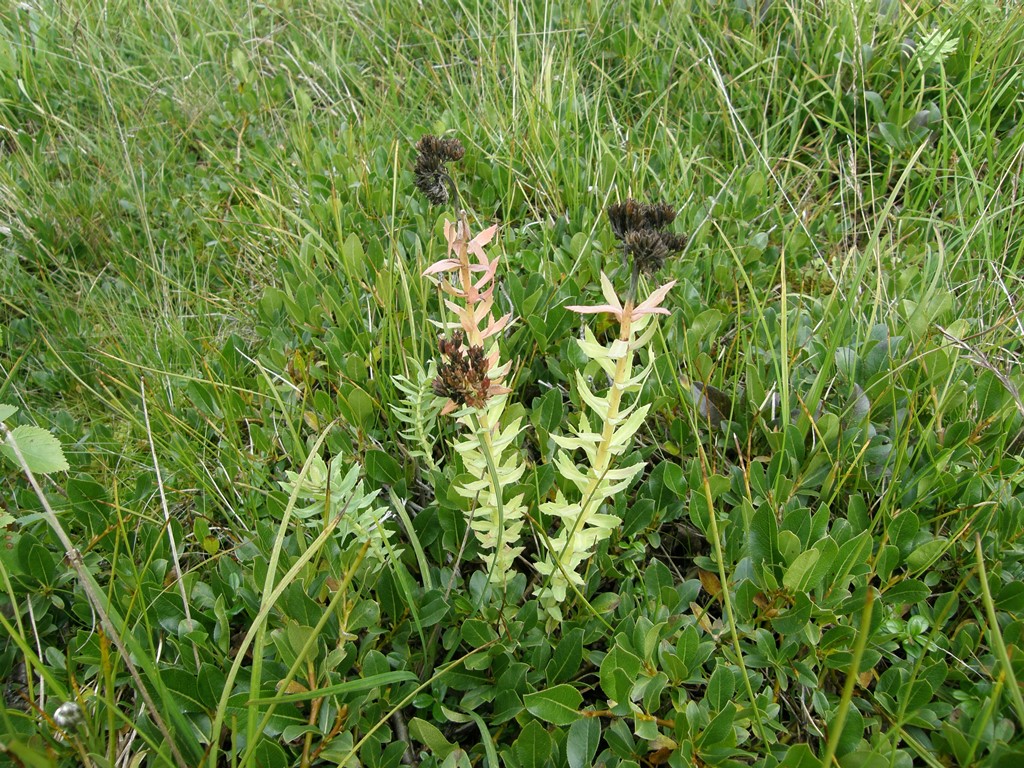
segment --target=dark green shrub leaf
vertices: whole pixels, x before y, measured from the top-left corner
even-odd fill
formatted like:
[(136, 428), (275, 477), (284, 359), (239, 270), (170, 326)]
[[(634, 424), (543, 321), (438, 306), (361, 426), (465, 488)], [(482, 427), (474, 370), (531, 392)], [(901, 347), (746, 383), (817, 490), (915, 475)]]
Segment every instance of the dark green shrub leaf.
[(440, 589), (435, 589), (425, 593), (421, 602), (420, 609), (420, 623), (422, 627), (429, 627), (438, 623), (447, 615), (449, 608)]
[(799, 554), (786, 571), (783, 577), (783, 585), (792, 592), (803, 592), (808, 590), (809, 577), (818, 561), (820, 554), (817, 549), (810, 549)]
[(892, 765), (892, 756), (869, 750), (862, 750), (839, 757), (838, 761), (840, 768), (887, 768)]
[(771, 619), (772, 626), (780, 635), (793, 635), (803, 629), (810, 619), (813, 606), (811, 601), (807, 594), (802, 592), (795, 595), (792, 605), (781, 614)]
[(760, 582), (759, 586), (771, 588), (771, 584), (765, 581), (766, 574), (770, 574), (774, 582), (774, 568), (780, 561), (778, 530), (775, 514), (770, 505), (766, 504), (758, 508), (753, 515), (746, 539), (748, 553), (753, 563), (754, 571)]
[(461, 633), (462, 641), (471, 648), (478, 648), (483, 646), (497, 638), (497, 634), (491, 626), (482, 620), (476, 619), (469, 619), (462, 626)]
[[(839, 737), (835, 753), (838, 758), (853, 751), (863, 738), (864, 730), (864, 719), (860, 712), (854, 706), (850, 706), (847, 711), (846, 718), (841, 735)], [(829, 721), (828, 732), (831, 739), (834, 722), (834, 718)]]
[(552, 753), (552, 740), (550, 735), (538, 721), (530, 721), (522, 730), (519, 737), (513, 744), (513, 748), (522, 768), (543, 768)]
[(583, 656), (583, 637), (584, 633), (581, 628), (575, 628), (566, 634), (558, 643), (552, 659), (547, 665), (545, 670), (548, 684), (553, 685), (565, 682), (578, 672)]
[(995, 603), (997, 609), (1011, 614), (1018, 615), (1024, 614), (1024, 582), (1015, 581), (1003, 585), (996, 596)]
[(796, 744), (789, 747), (784, 758), (777, 768), (818, 768), (822, 761), (814, 754), (808, 745), (804, 744)]
[(432, 724), (416, 716), (409, 721), (408, 728), (410, 736), (428, 747), (434, 755), (443, 760), (459, 747), (447, 740), (440, 730)]
[(380, 450), (368, 450), (365, 455), (364, 465), (368, 479), (375, 485), (397, 484), (404, 479), (404, 473), (400, 464), (389, 454)]
[(566, 755), (569, 768), (590, 768), (593, 764), (593, 760), (600, 742), (601, 724), (597, 717), (584, 717), (573, 722), (569, 727), (566, 745)]
[(565, 684), (526, 695), (523, 700), (527, 710), (532, 714), (542, 720), (557, 725), (569, 725), (580, 718), (579, 709), (583, 699), (581, 694), (571, 685)]
[(51, 553), (31, 533), (25, 533), (18, 539), (17, 550), (18, 563), (22, 572), (33, 582), (46, 585), (52, 584), (56, 578), (56, 562)]
[(531, 419), (536, 429), (552, 432), (562, 423), (564, 411), (561, 392), (556, 388), (552, 388), (542, 396), (534, 399), (531, 408)]
[(730, 702), (735, 692), (735, 679), (731, 670), (724, 663), (719, 662), (709, 680), (705, 696), (705, 700), (714, 712), (718, 712), (723, 710)]
[(907, 510), (900, 513), (898, 517), (891, 521), (887, 527), (887, 532), (891, 541), (895, 545), (906, 555), (909, 551), (920, 528), (920, 523), (918, 515), (912, 511)]
[(917, 571), (922, 570), (932, 565), (941, 555), (947, 546), (948, 542), (945, 538), (939, 537), (918, 547), (911, 552), (907, 559), (908, 567), (913, 571)]
[(882, 597), (885, 603), (893, 606), (908, 605), (915, 605), (928, 597), (931, 593), (931, 589), (922, 582), (916, 579), (905, 579), (883, 592)]
[(701, 749), (708, 749), (718, 746), (733, 746), (735, 742), (735, 734), (733, 727), (736, 711), (735, 706), (727, 705), (710, 723), (696, 740)]
[(629, 693), (641, 667), (641, 660), (630, 652), (625, 650), (617, 643), (601, 662), (600, 669), (600, 681), (601, 687), (608, 699), (615, 702), (622, 702), (628, 699)]

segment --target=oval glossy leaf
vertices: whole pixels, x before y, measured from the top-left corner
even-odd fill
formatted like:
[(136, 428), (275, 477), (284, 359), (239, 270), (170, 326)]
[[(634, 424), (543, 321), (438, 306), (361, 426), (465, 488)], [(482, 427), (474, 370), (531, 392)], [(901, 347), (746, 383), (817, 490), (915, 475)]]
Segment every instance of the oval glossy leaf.
[(409, 733), (413, 739), (422, 743), (428, 747), (434, 755), (443, 760), (450, 754), (458, 748), (456, 744), (451, 743), (436, 726), (420, 718), (416, 717), (410, 720), (408, 724)]
[(523, 700), (527, 710), (536, 717), (543, 721), (557, 725), (569, 725), (580, 718), (579, 708), (582, 703), (582, 696), (572, 685), (562, 684), (545, 690), (525, 695)]
[(558, 643), (552, 659), (547, 665), (545, 670), (548, 684), (554, 684), (563, 683), (571, 679), (578, 671), (582, 662), (584, 629), (576, 628), (566, 634)]
[(802, 592), (808, 589), (809, 577), (820, 556), (819, 550), (811, 549), (805, 551), (798, 555), (786, 571), (783, 577), (783, 585), (792, 592)]
[(907, 559), (908, 568), (913, 571), (917, 571), (922, 570), (932, 565), (941, 555), (948, 543), (944, 538), (937, 538), (918, 547), (911, 553)]
[(366, 451), (365, 458), (365, 466), (367, 477), (376, 484), (396, 484), (404, 478), (404, 473), (399, 463), (389, 454), (383, 451), (374, 449)]
[(712, 710), (717, 712), (723, 710), (730, 701), (735, 691), (735, 680), (732, 673), (725, 664), (720, 662), (716, 667), (708, 683), (705, 699)]
[(778, 526), (774, 511), (766, 504), (757, 509), (753, 516), (746, 538), (747, 551), (753, 563), (755, 573), (760, 582), (759, 586), (765, 586), (764, 578), (766, 573), (771, 574), (780, 559), (778, 536)]
[(513, 744), (513, 748), (522, 768), (543, 768), (552, 753), (552, 740), (550, 735), (538, 721), (530, 721), (522, 730), (520, 735)]
[(601, 662), (599, 674), (601, 687), (605, 694), (611, 701), (618, 702), (626, 700), (639, 672), (641, 665), (641, 660), (635, 655), (616, 644)]
[(601, 724), (597, 717), (586, 717), (578, 720), (569, 727), (566, 745), (566, 756), (570, 768), (589, 768), (592, 764), (600, 742)]

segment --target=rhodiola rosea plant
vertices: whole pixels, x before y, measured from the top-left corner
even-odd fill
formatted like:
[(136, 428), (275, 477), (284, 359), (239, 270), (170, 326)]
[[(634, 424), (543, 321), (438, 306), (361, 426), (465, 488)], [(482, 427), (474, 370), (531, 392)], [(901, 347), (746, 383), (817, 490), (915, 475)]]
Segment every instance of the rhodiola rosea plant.
[[(560, 480), (553, 498), (527, 510), (523, 494), (509, 491), (523, 476), (526, 465), (518, 439), (523, 429), (521, 416), (502, 421), (511, 392), (503, 383), (513, 363), (501, 354), (502, 333), (512, 321), (510, 312), (495, 317), (495, 281), (501, 256), (487, 254), (498, 229), (493, 225), (473, 235), (466, 210), (458, 208), (455, 221), (444, 221), (447, 254), (423, 272), (437, 280), (453, 319), (440, 321), (438, 374), (431, 384), (435, 394), (447, 400), (441, 414), (453, 414), (463, 430), (453, 445), (471, 479), (455, 489), (473, 503), (470, 524), (480, 546), (489, 582), (502, 587), (516, 571), (519, 557), (527, 548), (522, 540), (527, 519), (532, 523), (534, 592), (552, 627), (564, 619), (563, 606), (585, 586), (583, 571), (600, 543), (610, 537), (622, 521), (607, 507), (610, 499), (627, 490), (644, 468), (642, 460), (620, 465), (650, 409), (637, 398), (653, 366), (645, 350), (657, 327), (656, 317), (670, 313), (662, 304), (675, 282), (671, 280), (638, 299), (642, 276), (657, 273), (667, 257), (682, 251), (687, 239), (668, 230), (677, 213), (668, 203), (644, 204), (631, 198), (609, 207), (607, 214), (628, 271), (628, 285), (622, 298), (605, 272), (600, 277), (604, 304), (568, 306), (583, 316), (606, 313), (614, 318), (617, 330), (612, 339), (602, 342), (586, 324), (577, 343), (585, 359), (594, 362), (605, 380), (590, 380), (578, 369), (574, 376), (583, 407), (563, 433), (551, 435), (559, 448), (554, 461)], [(425, 136), (417, 143), (416, 186), (433, 204), (460, 203), (459, 189), (447, 166), (462, 159), (465, 150), (457, 140)]]
[[(569, 309), (584, 315), (608, 313), (618, 322), (618, 334), (610, 341), (601, 345), (589, 327), (584, 326), (584, 337), (577, 342), (584, 355), (598, 364), (609, 381), (602, 395), (596, 394), (580, 370), (576, 370), (576, 382), (584, 408), (579, 414), (572, 436), (552, 436), (560, 448), (555, 462), (561, 476), (576, 493), (569, 497), (560, 489), (554, 501), (543, 503), (540, 510), (560, 521), (555, 532), (548, 540), (544, 558), (534, 566), (547, 579), (535, 592), (553, 623), (562, 620), (561, 604), (566, 601), (569, 590), (578, 591), (585, 584), (579, 570), (594, 553), (597, 545), (612, 534), (621, 521), (614, 514), (602, 513), (601, 507), (616, 494), (624, 492), (644, 468), (641, 460), (625, 466), (615, 466), (616, 460), (630, 450), (632, 439), (646, 418), (650, 405), (640, 405), (636, 397), (654, 365), (650, 359), (637, 370), (634, 360), (647, 345), (656, 329), (655, 317), (670, 314), (661, 304), (676, 281), (669, 281), (637, 303), (636, 296), (641, 273), (652, 274), (660, 269), (666, 257), (683, 249), (687, 240), (664, 229), (675, 217), (675, 210), (667, 204), (648, 205), (629, 199), (611, 206), (608, 212), (616, 237), (621, 240), (626, 263), (630, 266), (630, 282), (623, 302), (608, 277), (601, 272), (601, 287), (606, 303), (597, 305), (570, 305)], [(577, 465), (573, 454), (581, 450), (586, 461)]]

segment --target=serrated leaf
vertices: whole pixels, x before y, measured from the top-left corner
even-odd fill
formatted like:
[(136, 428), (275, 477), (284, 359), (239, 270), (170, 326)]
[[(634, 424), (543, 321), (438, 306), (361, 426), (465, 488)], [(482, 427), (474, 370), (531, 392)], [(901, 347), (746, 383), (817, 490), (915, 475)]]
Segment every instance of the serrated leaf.
[(552, 752), (552, 740), (550, 735), (538, 721), (530, 721), (522, 730), (519, 736), (512, 745), (522, 768), (543, 768)]
[(69, 467), (58, 439), (48, 431), (39, 427), (28, 425), (20, 425), (9, 431), (6, 444), (0, 446), (0, 451), (19, 467), (21, 465), (11, 445), (16, 445), (28, 468), (34, 473), (45, 474), (61, 471), (67, 471)]
[(556, 725), (569, 725), (580, 718), (579, 709), (582, 702), (582, 696), (573, 686), (566, 684), (561, 684), (545, 690), (527, 694), (523, 698), (524, 704), (527, 710), (536, 717), (546, 722)]
[(17, 407), (6, 404), (0, 404), (0, 422), (5, 421), (19, 411)]
[(600, 740), (601, 728), (600, 721), (595, 717), (587, 717), (576, 721), (569, 728), (566, 745), (566, 757), (570, 768), (590, 768), (593, 764), (593, 760), (597, 752)]

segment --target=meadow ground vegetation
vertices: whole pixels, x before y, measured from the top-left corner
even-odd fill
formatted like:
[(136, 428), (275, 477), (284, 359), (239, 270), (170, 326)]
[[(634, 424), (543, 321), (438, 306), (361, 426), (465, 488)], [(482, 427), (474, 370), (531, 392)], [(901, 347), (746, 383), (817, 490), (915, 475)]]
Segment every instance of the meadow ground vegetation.
[(30, 0), (0, 9), (0, 759), (14, 766), (488, 768), (755, 766), (762, 768), (1008, 768), (1024, 764), (1024, 317), (1024, 11), (1000, 0), (926, 2), (457, 0), (442, 7), (410, 0), (150, 0)]

